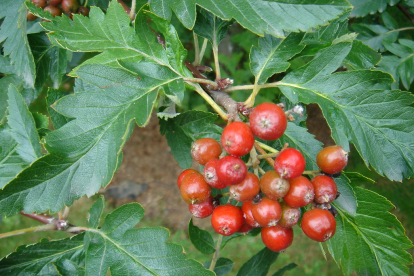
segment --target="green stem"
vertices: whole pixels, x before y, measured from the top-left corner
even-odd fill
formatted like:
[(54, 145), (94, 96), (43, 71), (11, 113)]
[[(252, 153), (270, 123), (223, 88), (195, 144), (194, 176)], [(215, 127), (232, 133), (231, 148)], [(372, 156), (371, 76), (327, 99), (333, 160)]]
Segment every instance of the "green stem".
[(69, 209), (70, 211), (69, 207), (65, 206), (64, 207), (64, 208), (62, 212), (62, 215), (58, 218), (61, 220), (67, 220), (69, 213)]
[(385, 33), (384, 34), (384, 35), (390, 33), (398, 31), (413, 30), (414, 30), (414, 27), (405, 27), (403, 28), (391, 30)]
[(29, 233), (44, 231), (47, 231), (56, 230), (56, 225), (54, 224), (45, 224), (47, 225), (42, 225), (28, 228), (24, 229), (21, 229), (5, 233), (0, 234), (0, 239), (13, 236)]
[(200, 61), (200, 54), (199, 50), (200, 51), (199, 47), (198, 38), (197, 34), (193, 31), (194, 44), (195, 52), (195, 58), (193, 64), (195, 66), (199, 65)]
[(201, 63), (202, 60), (207, 46), (208, 40), (206, 39), (204, 39), (202, 47), (200, 51), (199, 63)]
[(183, 77), (183, 80), (189, 82), (200, 83), (207, 84), (213, 87), (213, 89), (217, 88), (218, 87), (217, 83), (208, 79), (194, 78), (187, 77)]
[(272, 153), (278, 153), (279, 151), (261, 142), (256, 140), (255, 143), (256, 143), (262, 148)]
[(191, 83), (188, 83), (195, 88), (196, 92), (208, 102), (215, 111), (219, 114), (222, 119), (226, 121), (228, 120), (228, 116), (213, 99), (200, 87)]
[[(232, 86), (224, 90), (224, 92), (229, 92), (241, 90), (251, 90), (255, 88), (255, 85), (240, 85), (238, 86)], [(268, 88), (276, 87), (282, 83), (280, 82), (275, 82), (273, 83), (268, 83), (260, 85), (257, 85), (257, 89)]]
[(219, 235), (219, 237), (217, 241), (216, 250), (213, 256), (213, 258), (210, 265), (209, 270), (214, 271), (215, 266), (217, 261), (218, 260), (221, 247), (223, 236), (221, 235)]
[(89, 0), (86, 0), (84, 4), (84, 7), (87, 7), (88, 1)]
[(279, 155), (279, 151), (275, 152), (266, 154), (261, 154), (256, 157), (259, 159), (273, 158)]
[(216, 80), (220, 80), (221, 78), (220, 68), (219, 64), (218, 51), (218, 47), (216, 34), (215, 29), (216, 18), (214, 15), (213, 31), (214, 29), (213, 38), (213, 51), (214, 59), (216, 74)]
[(131, 8), (129, 16), (131, 21), (134, 19), (136, 8), (136, 0), (132, 0)]

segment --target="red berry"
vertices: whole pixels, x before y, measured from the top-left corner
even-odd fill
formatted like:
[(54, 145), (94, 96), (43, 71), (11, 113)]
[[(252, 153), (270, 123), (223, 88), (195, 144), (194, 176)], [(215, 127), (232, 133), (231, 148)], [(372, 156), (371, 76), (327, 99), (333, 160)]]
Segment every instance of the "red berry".
[(287, 148), (281, 152), (275, 159), (274, 168), (275, 170), (282, 178), (291, 179), (301, 176), (305, 169), (306, 161), (302, 154), (297, 150), (293, 148)]
[(204, 168), (203, 175), (204, 173), (204, 178), (209, 185), (214, 188), (219, 189), (223, 189), (227, 187), (227, 184), (225, 183), (220, 182), (217, 175), (216, 170), (217, 163), (219, 162), (219, 159), (210, 159), (212, 160), (208, 161)]
[(300, 216), (300, 210), (299, 208), (295, 208), (288, 205), (284, 202), (280, 203), (282, 210), (282, 212), (280, 220), (278, 221), (278, 225), (283, 227), (286, 228), (290, 228), (296, 224), (298, 223)]
[(273, 171), (268, 171), (261, 177), (260, 182), (261, 191), (267, 196), (265, 197), (267, 197), (273, 200), (277, 200), (284, 197), (287, 193), (289, 191), (290, 185), (288, 180), (281, 178), (279, 174), (277, 172)]
[(276, 252), (280, 252), (284, 250), (292, 244), (293, 240), (293, 230), (290, 228), (284, 228), (280, 226), (276, 225), (276, 226), (262, 228), (261, 233), (261, 237), (263, 242), (267, 248), (271, 250)]
[(226, 156), (219, 160), (216, 166), (216, 173), (220, 182), (227, 185), (227, 186), (231, 185), (235, 185), (242, 182), (245, 178), (247, 174), (247, 168), (244, 162), (240, 158), (232, 156)]
[(248, 172), (244, 180), (240, 183), (239, 184), (230, 186), (229, 192), (231, 197), (240, 202), (243, 202), (251, 200), (260, 192), (260, 187), (259, 178), (254, 174), (250, 172)]
[(286, 195), (283, 199), (289, 206), (294, 207), (303, 207), (309, 204), (314, 198), (314, 189), (312, 183), (305, 177), (302, 176), (289, 180), (290, 184), (290, 189)]
[(77, 11), (77, 13), (82, 15), (85, 16), (89, 16), (89, 9), (87, 7), (81, 6), (80, 6)]
[(334, 217), (329, 211), (321, 209), (312, 209), (312, 210), (305, 212), (302, 218), (301, 225), (303, 231), (308, 237), (312, 239), (320, 242), (324, 242), (331, 238), (335, 234), (336, 226), (336, 222)]
[(245, 222), (242, 226), (237, 232), (244, 234), (246, 234), (252, 230), (253, 228), (252, 226), (246, 223)]
[(186, 175), (193, 173), (198, 173), (198, 171), (193, 169), (187, 169), (183, 171), (179, 176), (177, 180), (177, 184), (179, 188), (180, 188), (182, 180), (183, 180)]
[(205, 202), (210, 197), (211, 193), (211, 188), (205, 181), (203, 176), (199, 173), (191, 173), (186, 175), (181, 183), (180, 189), (183, 200), (189, 204), (199, 204)]
[(243, 216), (242, 212), (238, 207), (231, 205), (221, 205), (216, 208), (213, 212), (212, 216), (211, 221), (212, 226), (216, 232), (222, 235), (226, 236), (230, 236), (236, 232), (242, 227), (243, 223)]
[(213, 212), (214, 208), (213, 203), (213, 198), (210, 196), (205, 202), (198, 204), (191, 204), (187, 206), (189, 206), (189, 210), (193, 215), (194, 217), (199, 218), (204, 218), (210, 216)]
[(203, 138), (196, 140), (192, 145), (191, 150), (191, 154), (195, 161), (202, 165), (204, 165), (209, 161), (212, 159), (218, 159), (222, 152), (222, 150), (220, 144), (215, 140), (211, 138)]
[(253, 217), (251, 210), (252, 205), (252, 201), (248, 201), (244, 202), (241, 208), (245, 222), (253, 227), (260, 227), (260, 226), (255, 220)]
[(44, 8), (48, 5), (47, 4), (46, 0), (32, 0), (31, 2), (38, 7), (43, 8)]
[(77, 1), (78, 0), (62, 0), (62, 3), (61, 3), (63, 11), (68, 14), (75, 13), (77, 12), (79, 5)]
[(237, 156), (241, 156), (245, 155), (250, 152), (253, 146), (254, 142), (254, 136), (249, 126), (242, 122), (232, 122), (224, 128), (221, 138), (221, 143), (224, 149), (231, 155)]
[(53, 16), (53, 17), (57, 16), (61, 16), (62, 14), (62, 10), (58, 7), (53, 6), (49, 5), (44, 8), (44, 11), (46, 11), (50, 12)]
[(338, 173), (347, 165), (348, 159), (348, 153), (340, 146), (336, 145), (334, 146), (326, 147), (319, 152), (316, 158), (317, 164), (320, 169), (324, 172), (329, 174), (333, 174)]
[(49, 5), (55, 6), (59, 6), (61, 4), (62, 0), (48, 0), (47, 3)]
[(335, 200), (337, 193), (337, 187), (335, 182), (331, 177), (323, 175), (316, 175), (311, 181), (314, 187), (315, 194), (315, 198), (314, 199), (316, 202), (321, 204), (326, 203), (330, 203)]
[(27, 20), (29, 21), (33, 21), (38, 17), (36, 16), (30, 12), (28, 10), (27, 13)]
[(286, 129), (287, 125), (287, 119), (285, 114), (283, 110), (277, 105), (273, 103), (262, 103), (255, 107), (249, 117), (250, 127), (254, 135), (264, 140), (275, 140), (281, 137)]
[(253, 201), (252, 208), (251, 206), (253, 218), (258, 222), (260, 226), (264, 227), (271, 226), (275, 226), (279, 220), (281, 216), (281, 207), (278, 201), (276, 201), (266, 198), (262, 198), (260, 201), (256, 203), (256, 197)]

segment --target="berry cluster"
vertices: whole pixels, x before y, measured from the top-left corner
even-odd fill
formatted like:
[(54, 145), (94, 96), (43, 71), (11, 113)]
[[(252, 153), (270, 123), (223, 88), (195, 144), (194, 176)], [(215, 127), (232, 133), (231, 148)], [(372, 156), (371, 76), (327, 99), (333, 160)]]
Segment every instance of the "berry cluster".
[[(89, 8), (82, 6), (80, 6), (77, 0), (31, 0), (32, 3), (46, 11), (50, 12), (54, 16), (61, 16), (63, 12), (64, 12), (72, 17), (72, 14), (75, 13), (81, 14), (85, 16), (89, 16)], [(27, 12), (27, 21), (34, 21), (37, 17), (28, 11)]]
[[(197, 218), (204, 218), (212, 215), (211, 223), (215, 231), (223, 235), (228, 236), (238, 232), (246, 233), (253, 228), (261, 227), (261, 235), (263, 243), (271, 250), (279, 252), (290, 246), (293, 240), (293, 233), (292, 226), (298, 223), (302, 213), (300, 208), (305, 207), (300, 226), (305, 234), (312, 239), (321, 242), (328, 240), (335, 234), (336, 224), (333, 207), (329, 204), (338, 196), (337, 187), (332, 177), (340, 173), (347, 163), (347, 153), (339, 146), (328, 147), (320, 151), (317, 156), (317, 164), (323, 173), (315, 176), (310, 180), (303, 175), (306, 163), (301, 152), (293, 148), (284, 148), (275, 156), (274, 169), (261, 174), (249, 172), (248, 167), (241, 157), (251, 152), (255, 144), (255, 136), (264, 140), (275, 140), (282, 136), (287, 126), (287, 120), (284, 110), (277, 105), (272, 103), (265, 103), (259, 105), (252, 110), (249, 118), (249, 124), (237, 121), (229, 124), (224, 128), (221, 138), (221, 144), (212, 138), (202, 138), (193, 143), (191, 153), (195, 161), (204, 166), (203, 175), (194, 169), (188, 169), (182, 172), (178, 178), (177, 183), (183, 198), (189, 205), (190, 212)], [(229, 186), (229, 192), (214, 198), (211, 195), (213, 189), (223, 189)], [(219, 205), (219, 197), (229, 195), (229, 202), (224, 205)], [(233, 199), (244, 204), (240, 208), (230, 204)], [(248, 165), (252, 167), (252, 153)]]

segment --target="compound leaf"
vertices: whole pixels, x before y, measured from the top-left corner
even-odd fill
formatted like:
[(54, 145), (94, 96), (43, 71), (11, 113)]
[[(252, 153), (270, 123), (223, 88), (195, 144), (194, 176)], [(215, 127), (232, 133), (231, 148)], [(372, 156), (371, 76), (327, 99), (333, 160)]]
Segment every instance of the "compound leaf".
[(306, 104), (318, 103), (332, 131), (332, 136), (337, 143), (349, 151), (349, 142), (353, 143), (366, 163), (371, 165), (379, 174), (385, 175), (392, 180), (401, 180), (414, 175), (414, 126), (411, 122), (414, 115), (414, 109), (410, 107), (414, 96), (406, 92), (384, 90), (374, 86), (382, 84), (389, 85), (393, 80), (390, 75), (379, 71), (365, 70), (332, 73), (339, 68), (351, 49), (352, 44), (348, 42), (342, 42), (322, 50), (318, 56), (306, 65), (288, 74), (282, 81), (279, 87), (288, 99), (293, 102), (302, 102)]
[(149, 3), (152, 12), (170, 21), (172, 13), (171, 10), (175, 12), (178, 18), (187, 28), (192, 29), (196, 19), (196, 4), (209, 11), (224, 20), (229, 20), (233, 18), (244, 27), (255, 33), (263, 36), (266, 33), (274, 36), (281, 37), (285, 36), (285, 31), (308, 31), (320, 25), (325, 25), (332, 20), (351, 8), (350, 2), (343, 0), (336, 1), (324, 0), (312, 1), (312, 3), (305, 3), (299, 0), (291, 0), (287, 1), (283, 0), (264, 1), (250, 0), (235, 0), (215, 1), (203, 0), (199, 1), (189, 0), (182, 1), (166, 0), (162, 1), (150, 0)]

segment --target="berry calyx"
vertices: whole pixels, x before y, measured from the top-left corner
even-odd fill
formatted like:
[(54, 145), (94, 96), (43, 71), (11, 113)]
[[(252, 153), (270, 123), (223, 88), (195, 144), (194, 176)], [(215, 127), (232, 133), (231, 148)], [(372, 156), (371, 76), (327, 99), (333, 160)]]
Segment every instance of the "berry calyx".
[(218, 189), (223, 189), (227, 187), (227, 184), (225, 183), (220, 182), (217, 175), (216, 170), (217, 163), (219, 162), (219, 159), (210, 159), (212, 160), (208, 161), (204, 168), (203, 174), (206, 181), (211, 187)]
[(192, 169), (187, 169), (185, 170), (181, 173), (177, 179), (177, 184), (179, 189), (180, 188), (182, 180), (183, 180), (186, 175), (193, 173), (200, 173), (196, 170)]
[(292, 179), (302, 175), (305, 169), (306, 163), (305, 159), (301, 153), (297, 150), (293, 148), (287, 148), (281, 152), (275, 159), (274, 168), (277, 173), (283, 178), (288, 179)]
[(241, 156), (245, 155), (250, 152), (253, 146), (254, 142), (254, 136), (249, 126), (242, 122), (237, 122), (231, 123), (225, 127), (222, 133), (221, 139), (221, 143), (226, 152), (227, 152), (231, 155), (236, 156)]
[(188, 205), (190, 211), (194, 217), (199, 218), (205, 218), (211, 215), (213, 212), (214, 211), (213, 198), (210, 196), (205, 202), (198, 204), (192, 204)]
[(204, 165), (209, 161), (212, 159), (218, 159), (222, 152), (222, 150), (220, 144), (215, 140), (211, 138), (203, 138), (196, 140), (192, 145), (191, 150), (191, 154), (195, 161), (202, 165)]
[(262, 103), (255, 107), (251, 113), (249, 119), (251, 129), (254, 135), (264, 140), (275, 140), (281, 137), (286, 129), (287, 125), (287, 119), (284, 111), (277, 105), (273, 103)]
[(271, 250), (276, 252), (280, 252), (284, 250), (290, 246), (292, 244), (293, 240), (293, 230), (290, 228), (284, 228), (278, 225), (275, 226), (262, 228), (261, 233), (261, 237), (263, 242), (267, 248)]
[(256, 222), (254, 218), (253, 217), (251, 210), (252, 205), (252, 201), (247, 201), (245, 202), (244, 202), (241, 208), (241, 210), (242, 210), (245, 223), (246, 223), (250, 225), (255, 228), (260, 227), (260, 224)]
[(314, 197), (314, 188), (311, 182), (307, 178), (303, 176), (299, 176), (299, 177), (289, 180), (290, 188), (288, 192), (283, 199), (289, 206), (298, 208), (299, 207), (303, 207), (307, 205), (313, 201)]
[(231, 197), (240, 202), (243, 202), (251, 200), (260, 192), (260, 187), (259, 178), (254, 174), (250, 172), (248, 172), (245, 178), (241, 183), (234, 185), (230, 186), (229, 192)]
[(67, 14), (76, 13), (79, 7), (77, 0), (62, 0), (62, 3), (61, 3), (63, 11)]
[(305, 212), (302, 218), (301, 225), (303, 232), (310, 238), (316, 241), (324, 242), (331, 238), (335, 234), (336, 228), (336, 222), (334, 217), (329, 211), (321, 209), (312, 209), (312, 210)]
[(299, 208), (295, 208), (290, 206), (284, 202), (283, 202), (281, 203), (280, 203), (282, 210), (282, 212), (280, 220), (278, 221), (278, 225), (283, 227), (286, 228), (290, 228), (298, 223), (300, 216), (300, 210)]
[(328, 174), (336, 174), (340, 172), (347, 165), (348, 159), (348, 153), (340, 146), (336, 145), (334, 146), (330, 146), (323, 149), (319, 152), (316, 158), (317, 164), (320, 169), (324, 172)]
[(252, 207), (251, 207), (253, 218), (258, 222), (260, 226), (264, 227), (271, 226), (275, 226), (279, 220), (281, 216), (281, 207), (278, 201), (275, 201), (268, 198), (262, 198), (258, 203), (256, 197), (253, 201)]
[(211, 220), (212, 228), (218, 233), (225, 236), (229, 236), (233, 234), (239, 230), (243, 225), (243, 216), (242, 212), (238, 207), (231, 205), (222, 205), (214, 209)]
[(203, 176), (199, 173), (191, 173), (186, 175), (182, 181), (180, 188), (181, 194), (185, 202), (189, 204), (199, 204), (205, 202), (210, 197), (211, 193), (211, 188), (205, 181)]
[(220, 182), (227, 185), (227, 186), (231, 185), (235, 185), (241, 183), (245, 178), (247, 174), (247, 168), (244, 162), (240, 158), (232, 156), (226, 156), (219, 160), (216, 166), (216, 173), (218, 178)]
[(289, 191), (290, 185), (288, 180), (281, 178), (279, 174), (277, 172), (273, 171), (268, 171), (261, 177), (260, 182), (261, 191), (267, 196), (265, 197), (267, 197), (273, 200), (277, 200), (284, 197), (287, 193)]
[(61, 16), (62, 14), (62, 10), (58, 7), (50, 5), (44, 8), (44, 11), (46, 11), (50, 12), (53, 17), (57, 16)]
[(335, 182), (331, 177), (324, 175), (316, 175), (311, 181), (314, 187), (315, 196), (314, 201), (320, 204), (329, 203), (330, 203), (335, 200), (337, 193), (337, 186)]

